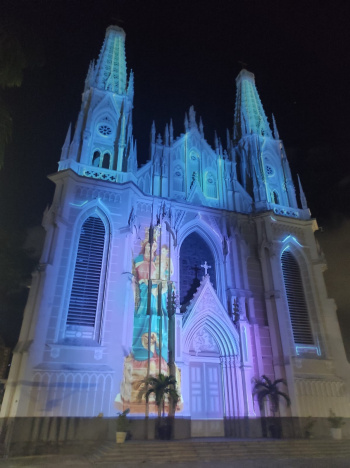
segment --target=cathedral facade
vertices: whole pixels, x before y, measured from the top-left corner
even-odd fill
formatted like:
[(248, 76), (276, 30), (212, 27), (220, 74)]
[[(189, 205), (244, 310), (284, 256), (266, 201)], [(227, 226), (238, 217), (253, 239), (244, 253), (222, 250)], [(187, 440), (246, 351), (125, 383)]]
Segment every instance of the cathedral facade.
[[(139, 169), (132, 125), (134, 78), (126, 69), (124, 30), (112, 25), (107, 32), (98, 60), (90, 65), (74, 132), (69, 128), (62, 150), (57, 173), (49, 176), (56, 188), (52, 204), (43, 217), (46, 238), (39, 269), (34, 274), (19, 341), (15, 349), (1, 416), (114, 416), (118, 410), (130, 409), (132, 417), (145, 415), (145, 403), (139, 397), (142, 382), (148, 375), (175, 374), (180, 395), (176, 415), (192, 420), (192, 435), (223, 433), (221, 421), (227, 418), (254, 418), (270, 414), (270, 407), (260, 408), (253, 392), (254, 382), (264, 375), (272, 380), (285, 379), (291, 406), (280, 405), (280, 416), (328, 416), (330, 408), (338, 415), (350, 417), (350, 374), (337, 321), (335, 302), (327, 296), (323, 275), (325, 260), (314, 237), (317, 224), (311, 217), (299, 178), (297, 195), (284, 147), (274, 119), (271, 129), (256, 88), (254, 75), (245, 69), (238, 74), (233, 133), (228, 132), (225, 146), (217, 137), (213, 149), (205, 140), (202, 123), (192, 106), (185, 118), (183, 134), (175, 137), (171, 120), (161, 136), (152, 125), (149, 161)], [(157, 411), (151, 403), (150, 413)]]

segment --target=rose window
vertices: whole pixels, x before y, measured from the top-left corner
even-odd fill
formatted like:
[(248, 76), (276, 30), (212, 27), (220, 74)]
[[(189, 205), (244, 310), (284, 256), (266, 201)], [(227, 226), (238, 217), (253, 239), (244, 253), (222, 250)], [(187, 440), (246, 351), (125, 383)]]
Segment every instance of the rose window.
[(111, 127), (105, 124), (102, 124), (98, 126), (98, 131), (101, 135), (106, 136), (107, 136), (111, 135), (112, 131)]

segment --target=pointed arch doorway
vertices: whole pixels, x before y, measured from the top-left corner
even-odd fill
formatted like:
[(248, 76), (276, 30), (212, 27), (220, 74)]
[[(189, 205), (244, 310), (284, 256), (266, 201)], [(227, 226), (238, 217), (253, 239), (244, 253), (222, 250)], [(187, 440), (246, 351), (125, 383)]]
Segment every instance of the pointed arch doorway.
[(238, 334), (220, 301), (217, 296), (208, 276), (206, 276), (202, 281), (184, 317), (183, 336), (184, 345), (183, 349), (185, 361), (187, 363), (185, 373), (187, 377), (188, 387), (187, 399), (191, 418), (191, 437), (224, 436), (224, 417), (239, 416), (240, 399), (242, 384), (239, 362)]

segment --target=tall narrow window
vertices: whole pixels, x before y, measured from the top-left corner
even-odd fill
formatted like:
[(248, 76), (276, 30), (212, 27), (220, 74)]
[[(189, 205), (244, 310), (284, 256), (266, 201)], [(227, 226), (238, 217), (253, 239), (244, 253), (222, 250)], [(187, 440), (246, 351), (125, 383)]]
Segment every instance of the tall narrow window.
[(102, 268), (105, 237), (105, 228), (101, 219), (96, 216), (90, 216), (84, 223), (81, 229), (76, 259), (70, 300), (67, 318), (67, 329), (66, 336), (71, 337), (94, 338), (95, 327), (98, 307)]
[(107, 152), (106, 152), (103, 157), (102, 168), (107, 169), (111, 168), (110, 167), (110, 154)]
[(100, 166), (101, 155), (100, 151), (95, 151), (93, 155), (93, 159), (92, 162), (93, 166), (98, 167)]
[(279, 199), (278, 192), (275, 190), (274, 189), (271, 193), (272, 202), (275, 204), (279, 204)]
[(206, 196), (211, 198), (215, 198), (217, 197), (217, 193), (216, 180), (211, 171), (206, 174), (206, 178), (205, 180), (206, 184), (205, 185), (205, 192)]
[(289, 251), (285, 250), (281, 257), (281, 261), (284, 281), (288, 304), (294, 340), (295, 344), (313, 345), (314, 341), (310, 322), (308, 310), (305, 298), (304, 290), (301, 276), (299, 266), (293, 255)]
[(184, 180), (182, 168), (179, 166), (178, 165), (175, 169), (173, 181), (173, 187), (175, 191), (178, 191), (183, 192), (184, 190)]

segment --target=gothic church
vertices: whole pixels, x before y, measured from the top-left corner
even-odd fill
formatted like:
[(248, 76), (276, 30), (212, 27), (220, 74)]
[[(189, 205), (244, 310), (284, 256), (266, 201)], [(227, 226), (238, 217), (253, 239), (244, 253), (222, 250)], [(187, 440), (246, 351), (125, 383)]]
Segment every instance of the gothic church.
[(57, 173), (48, 176), (56, 186), (53, 203), (43, 216), (46, 238), (39, 269), (34, 274), (19, 341), (16, 348), (2, 408), (2, 416), (114, 416), (117, 410), (130, 408), (133, 418), (145, 415), (145, 404), (138, 398), (141, 382), (147, 375), (175, 374), (181, 396), (175, 415), (190, 419), (192, 435), (223, 435), (223, 419), (269, 415), (270, 406), (260, 409), (253, 392), (254, 380), (266, 374), (271, 380), (285, 378), (292, 406), (280, 405), (280, 416), (328, 416), (329, 407), (338, 415), (350, 417), (350, 374), (340, 334), (334, 301), (328, 298), (323, 277), (326, 262), (313, 236), (318, 224), (311, 217), (300, 181), (296, 191), (284, 147), (273, 118), (271, 128), (258, 95), (254, 75), (243, 68), (237, 77), (233, 133), (227, 132), (226, 148), (217, 137), (213, 149), (205, 140), (202, 123), (191, 106), (184, 122), (184, 133), (175, 137), (171, 120), (161, 136), (152, 125), (149, 161), (139, 169), (132, 124), (134, 77), (126, 68), (124, 30), (112, 25), (107, 32), (98, 60), (90, 64), (74, 133), (69, 128), (62, 150)]

